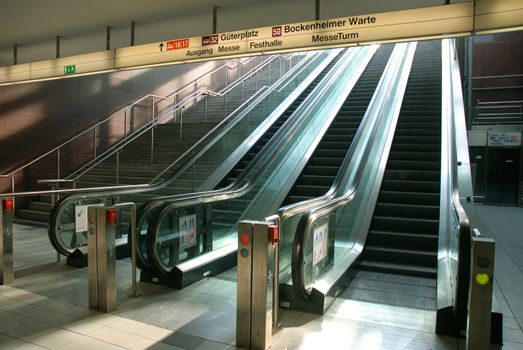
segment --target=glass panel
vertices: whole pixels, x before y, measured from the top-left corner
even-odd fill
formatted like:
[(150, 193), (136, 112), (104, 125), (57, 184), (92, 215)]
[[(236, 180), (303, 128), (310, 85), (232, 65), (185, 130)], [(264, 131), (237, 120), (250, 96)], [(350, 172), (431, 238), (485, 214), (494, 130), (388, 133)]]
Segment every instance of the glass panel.
[[(255, 106), (252, 111), (223, 138), (197, 162), (177, 178), (171, 186), (154, 194), (138, 194), (118, 196), (105, 199), (108, 206), (118, 202), (131, 201), (139, 204), (158, 195), (185, 193), (193, 191), (205, 180), (212, 170), (216, 168), (227, 154), (237, 147), (238, 143), (248, 137), (260, 121), (269, 114), (269, 109), (274, 107), (278, 101), (286, 97), (292, 89), (291, 84), (287, 90), (273, 93), (277, 96), (270, 96)], [(171, 98), (163, 99), (156, 97), (148, 97), (138, 103), (135, 107), (121, 112), (111, 120), (111, 127), (98, 128), (94, 136), (98, 141), (97, 155), (107, 148), (107, 143), (99, 140), (106, 140), (108, 134), (114, 135), (117, 131), (123, 134), (125, 128), (128, 134), (133, 124), (135, 129), (148, 121), (143, 110), (151, 114), (153, 110), (153, 98), (155, 103), (154, 113), (162, 120), (171, 121), (179, 123), (182, 117), (187, 121), (192, 113), (198, 113), (197, 108), (193, 108), (191, 113), (187, 112), (184, 117), (182, 113), (176, 112), (173, 118), (169, 118), (173, 113), (174, 105), (181, 106), (181, 100), (191, 95), (186, 91), (195, 91), (192, 85), (180, 91)], [(106, 185), (115, 184), (116, 173), (116, 163), (120, 162), (119, 177), (119, 184), (134, 184), (125, 180), (124, 172), (130, 170), (125, 165), (126, 160), (132, 161), (135, 156), (137, 147), (151, 151), (151, 163), (141, 169), (133, 168), (132, 173), (139, 171), (141, 177), (153, 178), (168, 165), (154, 163), (156, 153), (167, 152), (159, 147), (153, 148), (158, 135), (153, 135), (155, 129), (145, 133), (129, 144), (121, 153), (119, 158), (112, 156), (97, 166), (95, 172), (103, 172), (104, 181), (114, 181)], [(62, 248), (63, 252), (72, 252), (76, 247), (85, 245), (85, 242), (74, 234), (74, 204), (70, 203), (67, 208), (62, 209), (58, 219), (60, 223), (55, 229), (56, 237), (52, 239)], [(245, 97), (255, 92), (252, 86), (260, 87), (268, 81), (269, 69), (273, 70), (271, 77), (278, 78), (273, 71), (277, 65), (274, 63), (265, 67), (255, 74), (248, 72), (241, 77), (246, 76), (243, 93)], [(221, 69), (210, 76), (207, 85), (213, 85), (213, 91), (221, 91), (225, 88), (231, 87), (238, 74), (234, 73), (234, 79), (228, 79), (227, 84), (224, 79), (219, 79), (219, 74), (225, 70)], [(211, 115), (213, 102), (223, 110), (225, 96), (206, 96), (195, 106), (204, 106), (207, 100), (207, 113)], [(123, 238), (128, 233), (129, 223), (126, 218), (118, 227), (117, 238)], [(228, 94), (242, 95), (242, 84), (232, 87)], [(78, 204), (88, 204), (99, 202), (96, 200), (79, 200)], [(78, 187), (92, 187), (92, 182), (79, 182)], [(229, 105), (231, 109), (237, 107), (242, 101), (232, 102), (229, 98)], [(249, 67), (255, 67), (263, 61), (256, 58), (253, 64), (248, 63)], [(316, 60), (308, 64), (317, 63), (322, 56), (314, 54)], [(181, 135), (180, 128), (177, 128), (173, 136), (177, 137)], [(304, 72), (298, 77), (294, 77), (297, 81), (308, 73)], [(282, 56), (278, 56), (274, 61), (285, 60)], [(222, 119), (224, 114), (220, 114), (218, 119)], [(223, 157), (216, 159), (216, 154)], [(276, 81), (281, 85), (285, 82)], [(145, 233), (143, 227), (140, 232)], [(144, 183), (140, 178), (139, 183)], [(141, 251), (146, 255), (146, 250)], [(127, 177), (133, 178), (132, 174)], [(205, 83), (200, 83), (205, 87)], [(240, 113), (239, 109), (236, 114)]]
[[(332, 109), (347, 96), (341, 93), (346, 86), (345, 79), (352, 74), (354, 69), (360, 65), (358, 58), (367, 51), (364, 49), (355, 50), (356, 54), (349, 56), (354, 60), (343, 60), (338, 71), (339, 75), (331, 77), (329, 84), (325, 84), (319, 93), (315, 95), (317, 100), (307, 102), (309, 104), (296, 112), (303, 119), (295, 118), (287, 122), (279, 131), (282, 142), (272, 142), (267, 145), (245, 178), (245, 183), (254, 182), (253, 187), (245, 194), (240, 197), (213, 203), (211, 207), (212, 249), (218, 249), (237, 241), (236, 229), (238, 220), (246, 219), (253, 220), (261, 220), (276, 210), (286, 194), (281, 191), (285, 188), (289, 189), (295, 178), (290, 176), (303, 161), (304, 157), (310, 152), (311, 145), (315, 145), (321, 137), (319, 130), (328, 125), (332, 114), (338, 112)], [(171, 233), (160, 230), (154, 239), (160, 242)], [(294, 83), (289, 85), (284, 89), (295, 88)], [(167, 224), (162, 221), (162, 226)]]

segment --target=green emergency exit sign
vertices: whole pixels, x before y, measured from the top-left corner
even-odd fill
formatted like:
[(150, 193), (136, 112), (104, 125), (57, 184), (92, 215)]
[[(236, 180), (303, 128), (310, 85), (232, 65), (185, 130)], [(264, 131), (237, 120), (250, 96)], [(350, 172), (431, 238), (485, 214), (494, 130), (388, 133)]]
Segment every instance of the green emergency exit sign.
[(64, 67), (64, 74), (67, 75), (75, 74), (76, 70), (76, 69), (75, 65), (69, 65)]

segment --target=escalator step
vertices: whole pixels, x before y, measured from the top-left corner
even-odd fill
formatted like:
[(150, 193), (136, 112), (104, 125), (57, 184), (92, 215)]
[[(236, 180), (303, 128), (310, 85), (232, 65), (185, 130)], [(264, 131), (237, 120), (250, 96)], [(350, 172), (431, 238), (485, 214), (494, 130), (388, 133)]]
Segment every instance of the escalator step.
[(385, 262), (379, 262), (375, 261), (363, 260), (359, 267), (360, 270), (369, 271), (381, 272), (404, 275), (413, 276), (427, 277), (436, 279), (437, 275), (437, 268), (422, 266), (414, 266), (410, 264), (406, 264)]
[(397, 232), (407, 232), (425, 234), (437, 234), (439, 229), (439, 220), (433, 219), (424, 219), (404, 217), (380, 216), (375, 215), (371, 224), (371, 230), (377, 230)]
[(382, 245), (383, 246), (398, 248), (414, 249), (430, 251), (437, 251), (438, 245), (438, 235), (415, 234), (411, 233), (370, 230), (366, 243), (372, 246)]

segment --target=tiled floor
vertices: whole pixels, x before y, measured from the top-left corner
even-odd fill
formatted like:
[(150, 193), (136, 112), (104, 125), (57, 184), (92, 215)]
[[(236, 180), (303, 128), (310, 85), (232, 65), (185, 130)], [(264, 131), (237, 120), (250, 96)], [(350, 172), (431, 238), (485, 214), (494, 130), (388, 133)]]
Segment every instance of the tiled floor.
[[(117, 262), (118, 310), (105, 315), (87, 309), (87, 270), (70, 268), (63, 263), (53, 263), (56, 257), (48, 242), (46, 233), (41, 230), (16, 225), (15, 230), (15, 265), (17, 270), (24, 270), (11, 286), (0, 286), (0, 349), (175, 349), (198, 350), (234, 349), (235, 336), (236, 288), (234, 270), (193, 285), (183, 290), (176, 290), (157, 285), (139, 284), (140, 297), (135, 298), (128, 297), (130, 289), (130, 262), (125, 260)], [(282, 326), (273, 337), (273, 349), (465, 349), (464, 341), (433, 334), (435, 316), (433, 312), (390, 307), (337, 299), (324, 317), (286, 310), (282, 310)], [(496, 239), (495, 297), (504, 315), (504, 349), (523, 349), (523, 229), (523, 208), (477, 207), (482, 234)], [(46, 268), (33, 268), (43, 264)]]

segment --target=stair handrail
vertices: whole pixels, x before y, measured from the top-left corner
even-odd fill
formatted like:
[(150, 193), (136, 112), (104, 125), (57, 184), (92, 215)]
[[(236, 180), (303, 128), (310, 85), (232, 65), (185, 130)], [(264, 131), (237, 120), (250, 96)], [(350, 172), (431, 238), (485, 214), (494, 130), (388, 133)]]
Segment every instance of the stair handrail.
[[(449, 288), (446, 302), (452, 306), (455, 320), (457, 325), (462, 328), (466, 326), (467, 315), (471, 257), (471, 243), (473, 235), (473, 227), (467, 212), (472, 208), (473, 194), (467, 141), (464, 106), (459, 65), (457, 57), (454, 39), (443, 39), (442, 44), (442, 142), (446, 141), (442, 149), (442, 172), (441, 176), (442, 190), (447, 186), (442, 194), (440, 207), (449, 208), (454, 221), (457, 226), (451, 225), (446, 217), (447, 222), (440, 224), (440, 236), (439, 251), (447, 251), (446, 257), (445, 274), (440, 284), (448, 285), (449, 278), (454, 288)], [(455, 241), (454, 245), (444, 242), (450, 236), (450, 242)], [(457, 236), (452, 232), (452, 228), (456, 228)], [(451, 198), (446, 197), (449, 189)], [(442, 202), (446, 200), (450, 200), (449, 204)], [(457, 258), (457, 263), (450, 262)], [(444, 230), (445, 236), (441, 231)]]
[[(124, 112), (124, 113), (139, 103), (149, 98), (153, 98), (153, 105), (155, 104), (154, 99), (162, 100), (169, 99), (179, 94), (190, 86), (194, 86), (199, 81), (210, 76), (223, 69), (236, 69), (241, 64), (251, 63), (257, 57), (252, 57), (246, 60), (236, 58), (216, 68), (193, 80), (178, 90), (166, 96), (163, 96), (155, 94), (149, 94), (123, 107), (112, 113), (107, 117), (82, 131), (71, 138), (54, 147), (50, 150), (28, 161), (12, 170), (8, 171), (4, 174), (0, 174), (0, 178), (7, 178), (11, 177), (11, 192), (14, 193), (15, 183), (14, 175), (44, 158), (55, 153), (60, 157), (60, 150), (65, 146), (83, 136), (91, 132), (103, 124)], [(230, 67), (231, 63), (236, 63), (235, 67)], [(124, 135), (125, 139), (128, 135)]]
[[(371, 149), (376, 140), (377, 126), (386, 118), (397, 119), (409, 75), (416, 46), (416, 42), (397, 44), (391, 56), (363, 119), (362, 124), (358, 130), (343, 162), (340, 171), (337, 175), (331, 189), (323, 196), (282, 208), (267, 220), (274, 220), (281, 228), (284, 220), (302, 213), (295, 232), (292, 246), (291, 261), (291, 276), (293, 288), (297, 296), (304, 300), (309, 300), (311, 291), (304, 286), (303, 261), (305, 241), (309, 238), (307, 234), (315, 221), (332, 213), (337, 209), (346, 205), (352, 201), (357, 193), (362, 174), (366, 167)], [(342, 181), (348, 174), (350, 178), (349, 186), (343, 193), (339, 194)], [(395, 129), (392, 125), (387, 134), (387, 143), (391, 144)], [(344, 270), (349, 266), (333, 266), (333, 270)], [(364, 129), (372, 131), (369, 136), (364, 135)], [(347, 165), (356, 160), (355, 168)], [(338, 272), (334, 278), (339, 278), (340, 274)], [(359, 159), (356, 153), (359, 147)]]
[[(71, 182), (75, 183), (83, 175), (107, 159), (120, 151), (132, 142), (150, 130), (155, 126), (165, 120), (173, 116), (185, 106), (190, 103), (196, 100), (201, 96), (210, 96), (223, 97), (233, 89), (238, 86), (271, 63), (277, 59), (291, 60), (294, 54), (292, 54), (287, 57), (280, 55), (269, 56), (266, 60), (234, 82), (218, 92), (206, 89), (196, 91), (174, 104), (172, 108), (158, 116), (154, 119), (145, 124), (139, 129), (132, 133), (132, 135), (110, 147), (95, 159), (80, 168), (64, 179), (55, 179), (43, 180), (39, 181), (52, 183), (61, 182)], [(168, 165), (161, 174), (154, 179), (155, 180), (169, 170), (170, 165)], [(233, 112), (237, 113), (238, 109)], [(242, 106), (246, 105), (244, 102)]]
[[(118, 190), (122, 190), (124, 193), (117, 193), (117, 195), (124, 194), (130, 194), (135, 192), (125, 192), (125, 190), (132, 190), (134, 191), (147, 188), (153, 186), (152, 181), (148, 183), (128, 185), (101, 186), (85, 188), (70, 188), (46, 190), (30, 191), (11, 193), (0, 193), (0, 199), (10, 197), (26, 197), (42, 195), (59, 195), (63, 194), (65, 195), (96, 192), (104, 191), (105, 192)], [(257, 104), (251, 100), (257, 100), (263, 97), (261, 93), (257, 92), (250, 98), (246, 100), (239, 106), (235, 110), (231, 112), (227, 118), (223, 120), (218, 124), (199, 140), (188, 150), (181, 157), (190, 154), (196, 147), (205, 142), (205, 139), (214, 132), (229, 121), (234, 122), (234, 120), (241, 118), (241, 115), (235, 115), (240, 112), (245, 113), (246, 111), (241, 111), (244, 107), (247, 108), (252, 105)], [(270, 86), (262, 86), (259, 90), (265, 91), (269, 90)], [(298, 68), (307, 60), (302, 60), (293, 68)], [(43, 180), (45, 181), (57, 181), (59, 182), (68, 180), (62, 179)], [(289, 71), (285, 74), (292, 72), (293, 71)], [(158, 184), (153, 185), (158, 187)]]

